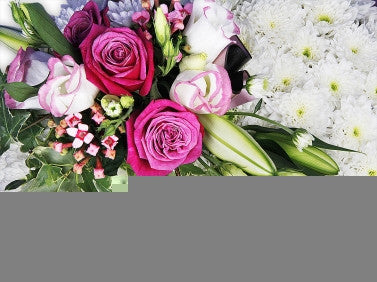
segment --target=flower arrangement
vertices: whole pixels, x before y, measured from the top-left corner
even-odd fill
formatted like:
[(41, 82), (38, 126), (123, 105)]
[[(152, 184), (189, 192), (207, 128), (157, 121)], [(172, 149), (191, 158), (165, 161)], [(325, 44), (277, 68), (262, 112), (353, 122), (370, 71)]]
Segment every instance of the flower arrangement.
[[(352, 151), (325, 143), (311, 134), (318, 132), (299, 123), (283, 125), (262, 114), (266, 100), (256, 100), (260, 94), (254, 94), (261, 78), (249, 69), (254, 60), (243, 37), (245, 32), (236, 17), (228, 8), (233, 8), (237, 15), (249, 8), (245, 3), (233, 6), (212, 0), (178, 1), (82, 1), (70, 1), (62, 7), (61, 15), (54, 20), (39, 3), (10, 3), (13, 17), (22, 30), (0, 26), (0, 40), (18, 53), (5, 73), (1, 73), (0, 124), (0, 154), (4, 154), (16, 143), (21, 144), (21, 151), (28, 154), (26, 161), (29, 173), (25, 178), (10, 183), (5, 190), (36, 191), (78, 191), (93, 192), (111, 191), (112, 186), (129, 175), (146, 176), (190, 175), (229, 176), (251, 176), (338, 175), (338, 165), (324, 150)], [(305, 95), (294, 97), (294, 84), (277, 82), (274, 87), (292, 89), (291, 106), (295, 106)], [(270, 127), (262, 127), (256, 123), (239, 126), (240, 117), (251, 117), (268, 123)], [(322, 32), (332, 32), (325, 25)], [(239, 111), (246, 106), (248, 112)], [(250, 102), (255, 106), (250, 112)]]

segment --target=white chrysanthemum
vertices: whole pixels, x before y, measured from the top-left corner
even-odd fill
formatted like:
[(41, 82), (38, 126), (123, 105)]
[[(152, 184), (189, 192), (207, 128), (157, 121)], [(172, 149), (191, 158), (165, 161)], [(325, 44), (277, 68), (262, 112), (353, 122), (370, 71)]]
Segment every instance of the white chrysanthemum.
[(349, 148), (355, 150), (360, 150), (361, 146), (366, 143), (377, 139), (377, 116), (373, 113), (371, 104), (365, 96), (361, 96), (357, 99), (350, 97), (343, 98), (341, 102), (341, 109), (336, 111), (334, 114), (334, 123), (332, 133), (332, 140), (337, 143), (337, 145)]
[(231, 10), (235, 8), (241, 1), (239, 0), (216, 0), (217, 3), (221, 5), (227, 9)]
[(372, 35), (369, 32), (365, 25), (358, 26), (354, 26), (341, 29), (335, 35), (333, 44), (336, 50), (337, 56), (345, 58), (350, 61), (358, 68), (363, 71), (367, 71), (377, 65), (377, 39)]
[(6, 152), (0, 157), (0, 191), (4, 191), (5, 187), (10, 183), (16, 180), (22, 179), (26, 176), (29, 171), (25, 164), (25, 162), (27, 155), (20, 152), (20, 147), (15, 144), (11, 144), (10, 149)]
[(328, 56), (326, 59), (319, 62), (318, 65), (313, 68), (312, 72), (316, 82), (318, 83), (318, 87), (327, 91), (332, 94), (335, 100), (339, 99), (344, 96), (350, 95), (354, 95), (356, 96), (361, 94), (365, 78), (359, 71), (354, 70), (352, 63), (344, 60), (338, 63), (334, 57)]
[(271, 1), (263, 0), (261, 1), (256, 1), (254, 5), (250, 2), (246, 1), (237, 7), (237, 13), (241, 20), (246, 19), (250, 21), (255, 29), (255, 32), (272, 39), (278, 42), (293, 35), (297, 28), (303, 25), (303, 21), (305, 14), (302, 8), (300, 9), (301, 5), (296, 1), (284, 0)]
[(332, 33), (337, 28), (342, 26), (351, 24), (355, 21), (358, 14), (358, 9), (350, 5), (350, 1), (344, 0), (305, 0), (304, 3), (305, 10), (307, 11), (309, 21), (316, 25), (316, 26), (322, 34)]
[(283, 95), (279, 99), (275, 101), (275, 107), (282, 117), (282, 121), (284, 125), (291, 127), (303, 128), (307, 130), (311, 133), (317, 136), (320, 136), (333, 124), (331, 119), (334, 109), (328, 101), (330, 97), (313, 86), (308, 86), (303, 89), (298, 88), (294, 88), (291, 93), (287, 93)]
[(305, 27), (301, 28), (297, 33), (295, 37), (293, 37), (291, 42), (292, 50), (293, 54), (299, 57), (303, 58), (304, 61), (318, 61), (323, 58), (324, 58), (329, 48), (329, 42), (327, 39), (320, 37), (317, 30), (313, 27), (312, 23), (308, 23)]
[(369, 73), (367, 79), (366, 78), (365, 90), (366, 94), (371, 100), (371, 101), (375, 107), (377, 104), (377, 66), (374, 70)]
[(302, 60), (293, 56), (290, 54), (284, 54), (286, 55), (279, 56), (276, 60), (272, 70), (270, 83), (272, 84), (273, 91), (284, 92), (288, 92), (294, 87), (303, 85), (303, 82), (306, 75), (306, 67)]

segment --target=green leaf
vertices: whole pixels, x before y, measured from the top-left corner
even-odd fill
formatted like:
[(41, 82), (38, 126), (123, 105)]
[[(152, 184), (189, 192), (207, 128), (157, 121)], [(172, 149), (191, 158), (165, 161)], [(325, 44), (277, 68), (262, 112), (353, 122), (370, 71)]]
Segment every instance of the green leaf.
[(55, 151), (51, 148), (45, 147), (36, 147), (33, 151), (32, 155), (37, 159), (43, 164), (51, 165), (59, 167), (63, 167), (72, 168), (76, 162), (73, 156), (72, 152), (69, 153), (63, 156), (59, 153)]
[(180, 172), (182, 176), (202, 176), (207, 174), (202, 169), (198, 167), (193, 164), (186, 164), (188, 165), (183, 165), (179, 167)]
[(50, 15), (46, 11), (43, 6), (39, 3), (22, 3), (21, 8), (24, 12), (27, 17), (27, 19), (31, 22), (32, 26), (36, 31), (40, 37), (46, 44), (57, 52), (61, 55), (71, 55), (78, 63), (81, 59), (78, 50), (71, 45), (58, 28)]
[(35, 125), (25, 130), (21, 130), (18, 136), (18, 140), (22, 143), (21, 150), (23, 152), (28, 152), (39, 146), (37, 138), (41, 136), (41, 135), (44, 130), (44, 128), (39, 125)]
[(256, 106), (254, 110), (254, 114), (258, 113), (259, 112), (261, 108), (263, 103), (263, 99), (260, 99)]
[(4, 88), (13, 99), (19, 102), (23, 102), (28, 99), (30, 98), (38, 95), (38, 88), (33, 87), (26, 84), (27, 83), (19, 82), (15, 82), (13, 83), (6, 84), (5, 83)]
[(20, 187), (23, 192), (81, 192), (81, 190), (77, 184), (76, 175), (72, 172), (66, 173), (68, 174), (63, 174), (62, 168), (50, 165), (45, 164), (39, 171), (37, 177)]
[(12, 182), (6, 186), (5, 191), (9, 191), (14, 190), (18, 188), (26, 182), (26, 180), (17, 180)]
[(1, 88), (0, 90), (0, 148), (0, 156), (9, 149), (12, 142), (17, 142), (19, 133), (21, 129), (24, 124), (30, 117), (30, 113), (25, 112), (21, 111), (17, 111), (12, 115), (8, 108), (6, 107), (5, 102), (4, 94)]
[(0, 41), (1, 41), (10, 48), (15, 51), (17, 51), (21, 48), (25, 49), (29, 46), (32, 45), (32, 41), (24, 36), (23, 37), (22, 32), (15, 29), (14, 28), (0, 25)]
[(159, 91), (158, 86), (158, 82), (156, 79), (152, 85), (152, 87), (150, 93), (150, 99), (153, 100), (157, 100), (162, 98), (162, 96), (160, 92)]
[(112, 181), (111, 177), (105, 177), (107, 178), (96, 180), (94, 182), (95, 188), (96, 188), (98, 192), (112, 192), (111, 188), (112, 182)]

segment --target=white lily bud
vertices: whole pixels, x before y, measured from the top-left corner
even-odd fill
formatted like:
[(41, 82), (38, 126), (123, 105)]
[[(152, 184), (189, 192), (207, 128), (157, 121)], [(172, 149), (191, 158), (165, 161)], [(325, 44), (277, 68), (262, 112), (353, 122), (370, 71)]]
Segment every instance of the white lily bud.
[(206, 131), (203, 141), (208, 150), (220, 159), (234, 164), (249, 174), (259, 176), (272, 176), (276, 175), (276, 169), (275, 165), (271, 159), (258, 143), (244, 130), (226, 119), (212, 114), (207, 115), (198, 115), (199, 120), (204, 127)]

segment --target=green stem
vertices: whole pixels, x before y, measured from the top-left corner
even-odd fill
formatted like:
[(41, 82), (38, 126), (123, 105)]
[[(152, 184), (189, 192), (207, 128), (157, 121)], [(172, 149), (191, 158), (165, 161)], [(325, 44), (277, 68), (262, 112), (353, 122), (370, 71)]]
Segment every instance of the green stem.
[(25, 128), (19, 131), (21, 132), (18, 133), (21, 133), (33, 127), (43, 121), (46, 120), (46, 119), (52, 117), (49, 115), (47, 115), (37, 121), (33, 123)]
[(295, 134), (293, 133), (295, 132), (291, 129), (279, 123), (264, 117), (257, 114), (252, 113), (240, 112), (229, 112), (225, 114), (229, 116), (248, 116), (256, 118), (267, 122), (277, 126), (285, 131), (291, 135)]
[(214, 175), (219, 176), (221, 175), (217, 172), (217, 171), (206, 164), (205, 161), (204, 162), (202, 158), (199, 158), (198, 160), (207, 170), (212, 172)]

